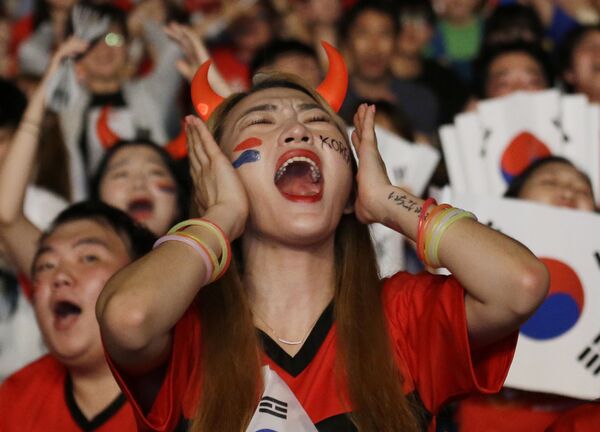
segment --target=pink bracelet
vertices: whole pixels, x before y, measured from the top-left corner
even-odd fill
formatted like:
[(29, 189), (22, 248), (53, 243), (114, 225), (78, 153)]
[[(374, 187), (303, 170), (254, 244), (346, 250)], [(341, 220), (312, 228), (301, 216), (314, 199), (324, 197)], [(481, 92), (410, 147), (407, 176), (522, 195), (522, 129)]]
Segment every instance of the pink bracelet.
[(164, 243), (168, 241), (176, 241), (184, 243), (193, 248), (201, 258), (205, 266), (207, 272), (205, 281), (203, 282), (202, 286), (206, 285), (210, 282), (214, 269), (213, 265), (207, 253), (198, 243), (191, 239), (191, 238), (175, 234), (170, 235), (166, 235), (159, 238), (153, 245), (153, 249)]

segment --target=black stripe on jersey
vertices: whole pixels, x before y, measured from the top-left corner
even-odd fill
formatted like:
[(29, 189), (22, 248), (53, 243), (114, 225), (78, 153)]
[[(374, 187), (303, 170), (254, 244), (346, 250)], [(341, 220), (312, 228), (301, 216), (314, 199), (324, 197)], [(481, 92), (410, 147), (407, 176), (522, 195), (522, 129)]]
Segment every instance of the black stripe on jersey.
[(87, 419), (78, 406), (74, 398), (72, 381), (69, 375), (67, 374), (65, 379), (64, 392), (65, 401), (68, 409), (75, 423), (80, 427), (82, 431), (93, 431), (95, 430), (110, 420), (123, 407), (126, 402), (125, 396), (121, 393), (102, 411), (96, 416), (90, 420)]
[(258, 329), (259, 336), (261, 340), (264, 352), (279, 366), (293, 377), (298, 376), (312, 362), (332, 327), (334, 319), (333, 308), (333, 303), (330, 303), (320, 316), (300, 350), (296, 355), (292, 357), (287, 353), (274, 341), (265, 333)]

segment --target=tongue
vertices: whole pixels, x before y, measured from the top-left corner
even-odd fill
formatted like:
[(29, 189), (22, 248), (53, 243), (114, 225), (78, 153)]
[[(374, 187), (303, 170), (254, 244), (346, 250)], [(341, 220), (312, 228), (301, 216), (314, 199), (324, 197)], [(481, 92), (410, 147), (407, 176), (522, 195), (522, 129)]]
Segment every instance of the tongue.
[(276, 185), (282, 194), (294, 196), (313, 196), (319, 194), (320, 186), (318, 182), (314, 182), (312, 176), (309, 164), (303, 163), (294, 163), (287, 167), (285, 172), (277, 182)]
[(133, 202), (129, 205), (128, 214), (132, 217), (137, 221), (143, 221), (147, 219), (152, 216), (153, 208), (153, 204), (149, 201), (143, 200)]

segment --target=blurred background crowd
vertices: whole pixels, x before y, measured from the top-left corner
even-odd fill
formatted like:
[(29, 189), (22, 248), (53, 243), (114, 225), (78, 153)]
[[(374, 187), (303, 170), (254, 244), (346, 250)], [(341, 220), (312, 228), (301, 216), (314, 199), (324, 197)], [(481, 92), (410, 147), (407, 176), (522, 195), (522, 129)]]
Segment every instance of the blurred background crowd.
[[(197, 66), (210, 57), (213, 61), (213, 86), (222, 94), (248, 89), (256, 73), (274, 71), (293, 72), (317, 87), (325, 75), (327, 60), (320, 41), (328, 41), (342, 52), (349, 70), (349, 90), (339, 114), (349, 123), (361, 102), (376, 103), (378, 125), (414, 144), (440, 148), (439, 127), (452, 121), (457, 114), (475, 109), (481, 100), (504, 96), (519, 90), (534, 91), (556, 88), (565, 93), (582, 93), (593, 103), (600, 103), (600, 1), (594, 0), (172, 0), (3, 0), (0, 7), (0, 244), (2, 288), (0, 303), (0, 380), (44, 351), (24, 295), (34, 248), (32, 240), (66, 204), (92, 196), (121, 209), (159, 235), (188, 212), (190, 183), (186, 165), (181, 119), (192, 112), (189, 84)], [(589, 178), (567, 159), (554, 158), (530, 168), (511, 189), (510, 196), (588, 211), (597, 211)], [(72, 20), (72, 9), (81, 2), (109, 21), (106, 31), (86, 42), (70, 37), (79, 30)], [(443, 156), (430, 182), (441, 187), (449, 182)], [(459, 430), (454, 407), (450, 408), (439, 429)], [(405, 268), (417, 270), (423, 268), (409, 252)], [(60, 70), (66, 60), (73, 67)], [(562, 406), (553, 399), (547, 404)], [(75, 80), (64, 78), (70, 72)]]

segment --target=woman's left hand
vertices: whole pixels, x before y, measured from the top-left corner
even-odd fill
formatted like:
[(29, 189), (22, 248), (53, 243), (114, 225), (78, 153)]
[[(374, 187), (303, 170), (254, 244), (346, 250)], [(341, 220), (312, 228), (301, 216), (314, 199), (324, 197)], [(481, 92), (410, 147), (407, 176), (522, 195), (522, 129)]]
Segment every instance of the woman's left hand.
[(358, 173), (356, 178), (358, 185), (355, 207), (355, 214), (362, 223), (368, 223), (383, 222), (385, 211), (385, 201), (386, 191), (391, 185), (385, 166), (378, 149), (374, 128), (375, 105), (361, 104), (358, 109), (353, 120), (355, 128), (351, 135), (351, 139), (356, 151), (359, 161)]

